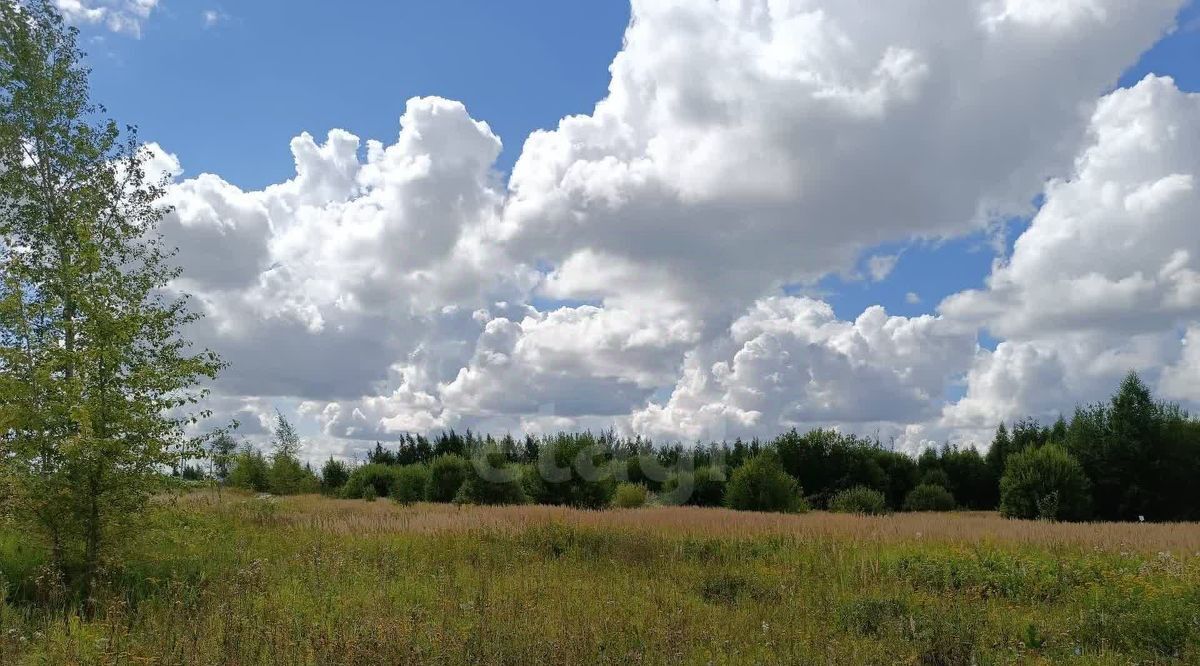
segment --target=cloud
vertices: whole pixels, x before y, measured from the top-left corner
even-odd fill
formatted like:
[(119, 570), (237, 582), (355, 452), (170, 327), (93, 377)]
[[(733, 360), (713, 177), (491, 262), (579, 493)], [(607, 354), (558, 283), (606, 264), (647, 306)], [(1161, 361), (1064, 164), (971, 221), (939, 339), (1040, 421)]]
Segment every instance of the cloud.
[(867, 262), (868, 274), (871, 280), (875, 282), (880, 282), (886, 279), (894, 269), (899, 259), (899, 254), (891, 255), (875, 255), (870, 257)]
[(158, 6), (158, 0), (54, 0), (54, 5), (68, 21), (77, 24), (101, 24), (113, 32), (129, 34), (135, 37), (140, 37), (143, 24)]
[[(190, 333), (233, 363), (215, 388), (230, 412), (287, 398), (322, 429), (322, 451), (348, 451), (362, 441), (442, 428), (537, 429), (607, 425), (670, 440), (772, 433), (791, 426), (829, 425), (895, 437), (904, 447), (987, 431), (998, 419), (1091, 396), (1122, 367), (1163, 368), (1161, 386), (1175, 395), (1194, 395), (1191, 372), (1196, 300), (1195, 172), (1196, 102), (1159, 78), (1096, 100), (1137, 56), (1168, 29), (1180, 0), (1114, 0), (826, 2), (636, 0), (623, 48), (612, 63), (609, 93), (589, 115), (572, 116), (527, 138), (507, 185), (494, 170), (501, 139), (457, 102), (431, 96), (408, 101), (394, 142), (365, 141), (343, 130), (293, 138), (294, 178), (252, 192), (210, 173), (184, 179), (180, 161), (158, 148), (153, 169), (174, 176), (163, 232), (180, 248), (186, 276), (178, 283), (209, 316)], [(1029, 203), (1044, 187), (1045, 202), (1007, 261), (997, 264), (986, 285), (944, 300), (936, 315), (897, 318), (876, 305), (845, 321), (820, 300), (782, 296), (782, 289), (856, 267), (865, 254), (871, 279), (888, 280), (898, 256), (869, 253), (881, 243), (977, 232), (1004, 216), (1034, 213)], [(1004, 339), (992, 352), (977, 345), (980, 329)]]
[(229, 15), (220, 9), (213, 8), (204, 10), (201, 14), (204, 28), (209, 29), (213, 28), (229, 19)]
[(1069, 179), (1052, 181), (1045, 190), (1045, 203), (1026, 232), (1017, 239), (1011, 259), (994, 270), (985, 289), (955, 294), (940, 307), (948, 316), (981, 322), (1000, 336), (1022, 338), (1054, 332), (1088, 330), (1156, 331), (1200, 315), (1200, 235), (1195, 234), (1195, 221), (1200, 214), (1200, 96), (1181, 93), (1170, 79), (1150, 76), (1131, 88), (1117, 91), (1100, 101), (1088, 130), (1092, 142), (1077, 160), (1074, 174)]
[(186, 272), (178, 287), (192, 293), (208, 315), (195, 335), (233, 362), (220, 381), (223, 390), (244, 395), (276, 395), (331, 399), (371, 394), (396, 362), (429, 347), (440, 327), (465, 327), (451, 338), (477, 335), (480, 327), (469, 314), (486, 301), (485, 295), (506, 292), (506, 278), (483, 278), (480, 273), (489, 269), (491, 251), (473, 235), (501, 201), (491, 166), (501, 146), (486, 124), (472, 121), (461, 104), (436, 98), (415, 98), (409, 102), (396, 144), (368, 143), (365, 161), (359, 161), (359, 138), (336, 129), (320, 145), (307, 133), (291, 141), (297, 170), (294, 179), (248, 193), (209, 173), (175, 184), (167, 200), (174, 208), (162, 225), (166, 239), (184, 249), (180, 256)]
[[(1045, 177), (1069, 166), (1070, 151), (1086, 120), (1082, 112), (1169, 23), (1180, 2), (1055, 2), (1052, 12), (1021, 3), (833, 2), (680, 2), (636, 2), (622, 52), (614, 59), (609, 94), (590, 115), (565, 117), (556, 129), (532, 134), (513, 170), (503, 235), (519, 254), (563, 265), (582, 252), (620, 264), (625, 277), (606, 290), (590, 290), (590, 297), (629, 296), (627, 286), (648, 282), (656, 291), (726, 316), (780, 284), (809, 280), (851, 266), (863, 249), (890, 240), (957, 234), (979, 228), (995, 216), (1023, 213)], [(638, 280), (643, 271), (664, 273), (667, 282)]]
[(1164, 396), (1200, 405), (1194, 345), (1200, 313), (1200, 236), (1195, 232), (1200, 213), (1200, 95), (1181, 93), (1171, 79), (1150, 76), (1131, 88), (1118, 90), (1103, 98), (1092, 113), (1087, 141), (1070, 176), (1048, 183), (1043, 207), (1016, 242), (1010, 259), (996, 264), (984, 288), (952, 295), (938, 307), (942, 317), (984, 328), (1005, 339), (993, 353), (981, 352), (970, 372), (966, 397), (947, 408), (942, 426), (949, 429), (980, 428), (1026, 413), (1048, 413), (1105, 396), (1127, 370), (1137, 370), (1156, 382)]
[(975, 332), (931, 316), (912, 318), (889, 316), (881, 306), (869, 308), (853, 322), (838, 320), (827, 303), (806, 298), (774, 297), (760, 301), (731, 325), (727, 336), (708, 347), (689, 352), (683, 374), (666, 405), (652, 404), (632, 417), (632, 427), (637, 431), (666, 437), (721, 438), (730, 433), (772, 434), (782, 428), (838, 425), (872, 429), (885, 424), (898, 431), (901, 424), (933, 417), (950, 380), (945, 368), (966, 368), (976, 350)]
[(1190, 325), (1185, 336), (1181, 342), (1183, 348), (1178, 361), (1164, 369), (1160, 387), (1164, 394), (1170, 398), (1200, 405), (1200, 323), (1195, 323)]

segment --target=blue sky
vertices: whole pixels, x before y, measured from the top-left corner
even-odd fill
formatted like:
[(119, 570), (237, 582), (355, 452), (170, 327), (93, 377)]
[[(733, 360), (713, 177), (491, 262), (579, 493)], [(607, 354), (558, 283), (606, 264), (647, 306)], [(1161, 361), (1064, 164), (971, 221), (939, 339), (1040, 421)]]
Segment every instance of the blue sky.
[[(93, 88), (116, 118), (139, 125), (143, 134), (180, 156), (189, 175), (209, 170), (246, 189), (284, 180), (294, 172), (287, 142), (303, 130), (322, 138), (329, 128), (340, 127), (365, 138), (393, 141), (407, 98), (434, 94), (464, 102), (475, 117), (487, 121), (506, 145), (498, 167), (508, 171), (531, 130), (553, 127), (564, 115), (589, 112), (608, 88), (608, 65), (619, 48), (630, 10), (626, 3), (603, 0), (568, 2), (474, 0), (355, 3), (352, 12), (346, 5), (319, 0), (259, 0), (221, 5), (183, 0), (167, 2), (150, 19), (138, 40), (89, 28), (88, 34), (104, 40), (86, 45), (94, 63)], [(215, 25), (206, 26), (205, 11), (222, 12)]]
[[(1076, 284), (1102, 274), (1108, 289), (1158, 275), (1160, 289), (1191, 279), (1189, 241), (1138, 249), (1146, 265), (1130, 266), (1099, 237), (1088, 242), (1111, 258), (1079, 267), (1049, 232), (1004, 293), (984, 287), (998, 253), (1007, 256), (1032, 221), (1008, 219), (1002, 231), (968, 233), (971, 210), (991, 195), (1041, 202), (1039, 179), (1062, 170), (1060, 151), (1042, 148), (1084, 133), (1089, 121), (1073, 112), (1108, 98), (1116, 111), (1098, 127), (1117, 136), (1141, 127), (1191, 126), (1183, 91), (1200, 91), (1200, 3), (1186, 3), (1173, 33), (1157, 40), (1180, 0), (1058, 2), (1052, 6), (969, 0), (975, 14), (937, 3), (882, 5), (863, 18), (863, 5), (827, 0), (775, 4), (765, 15), (755, 1), (646, 0), (629, 32), (631, 6), (619, 0), (479, 0), (378, 2), (158, 0), (136, 34), (110, 32), (103, 22), (81, 26), (92, 69), (92, 92), (112, 116), (178, 157), (184, 170), (166, 229), (213, 322), (203, 341), (234, 360), (217, 412), (264, 413), (282, 405), (306, 434), (329, 436), (325, 452), (352, 451), (357, 441), (406, 429), (535, 427), (555, 397), (584, 406), (574, 426), (617, 425), (654, 436), (692, 439), (709, 428), (726, 434), (763, 414), (754, 434), (800, 422), (893, 433), (916, 447), (924, 440), (985, 434), (999, 418), (1058, 411), (1100, 395), (1133, 364), (1181, 399), (1200, 402), (1184, 337), (1200, 338), (1200, 320), (1190, 313), (1118, 313), (1080, 306), (1071, 321), (1093, 330), (1092, 347), (1081, 346), (1055, 323)], [(286, 188), (262, 191), (295, 175), (289, 140), (307, 131), (321, 144), (333, 127), (394, 145), (407, 100), (417, 95), (462, 101), (466, 112), (429, 99), (411, 108), (413, 129), (452, 140), (408, 145), (380, 173), (350, 168), (332, 143), (314, 160), (314, 201)], [(1077, 184), (1057, 225), (1133, 223), (1104, 208), (1098, 182), (1110, 177), (1129, 192), (1193, 168), (1186, 153), (1141, 154), (1139, 142), (1111, 144), (1115, 173)], [(525, 153), (532, 167), (516, 189), (453, 165), (488, 164), (493, 144), (462, 121), (467, 115), (487, 123), (504, 144), (494, 170), (507, 179), (529, 133), (583, 115)], [(798, 274), (827, 274), (815, 284), (785, 288), (829, 303), (833, 320), (794, 299), (770, 299), (769, 287)], [(414, 176), (404, 157), (440, 157), (445, 171)], [(619, 103), (591, 116), (610, 86), (610, 66), (619, 67)], [(932, 326), (903, 318), (932, 313), (947, 297), (960, 302)], [(1136, 85), (1149, 72), (1176, 79), (1169, 92)], [(960, 219), (949, 239), (930, 238), (931, 222)], [(895, 317), (884, 324), (854, 319), (876, 304)], [(129, 11), (130, 0), (85, 0), (85, 6)], [(861, 249), (852, 268), (834, 262), (846, 247)], [(951, 78), (952, 86), (920, 84), (928, 72)], [(211, 172), (237, 188), (188, 179)], [(1055, 252), (1078, 274), (1053, 272)], [(529, 267), (542, 273), (541, 288), (527, 286)], [(478, 273), (463, 256), (490, 258)], [(1086, 237), (1096, 225), (1062, 231)], [(1039, 300), (1043, 280), (1057, 296)], [(279, 377), (307, 386), (280, 389)]]

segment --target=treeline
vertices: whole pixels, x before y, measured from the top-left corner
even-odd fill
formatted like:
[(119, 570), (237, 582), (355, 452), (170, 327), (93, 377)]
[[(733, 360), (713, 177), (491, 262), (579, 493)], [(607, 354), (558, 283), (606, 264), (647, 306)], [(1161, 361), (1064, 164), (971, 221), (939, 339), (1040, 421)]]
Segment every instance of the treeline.
[(1062, 418), (1047, 426), (1029, 418), (999, 428), (987, 453), (951, 446), (929, 449), (915, 457), (886, 448), (880, 441), (823, 429), (787, 432), (769, 441), (740, 440), (696, 446), (659, 445), (642, 438), (622, 438), (612, 431), (501, 438), (451, 431), (432, 436), (405, 435), (389, 448), (378, 442), (362, 464), (351, 465), (330, 457), (318, 474), (297, 462), (298, 437), (281, 416), (270, 457), (248, 447), (232, 454), (225, 468), (230, 485), (279, 494), (319, 491), (346, 498), (496, 504), (529, 502), (590, 508), (656, 503), (797, 512), (811, 508), (872, 514), (896, 511), (995, 510), (1012, 517), (1063, 520), (1190, 520), (1200, 518), (1200, 499), (1190, 485), (1200, 470), (1200, 424), (1174, 405), (1155, 402), (1145, 385), (1132, 373), (1109, 402), (1078, 409), (1070, 420)]
[(1001, 425), (988, 456), (994, 470), (1004, 470), (1000, 479), (1000, 511), (1008, 516), (1026, 518), (1095, 519), (1117, 521), (1188, 521), (1200, 519), (1200, 494), (1195, 485), (1200, 475), (1200, 424), (1177, 405), (1155, 400), (1147, 386), (1132, 372), (1109, 401), (1077, 409), (1069, 421), (1060, 418), (1052, 427), (1042, 427), (1030, 419), (1014, 425), (1011, 434)]

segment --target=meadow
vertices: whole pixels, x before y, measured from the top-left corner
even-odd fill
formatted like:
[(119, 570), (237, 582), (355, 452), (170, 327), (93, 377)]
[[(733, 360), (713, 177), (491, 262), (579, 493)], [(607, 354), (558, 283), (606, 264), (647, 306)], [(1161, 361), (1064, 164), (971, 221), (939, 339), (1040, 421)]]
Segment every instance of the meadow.
[(491, 507), (342, 500), (310, 495), (281, 498), (203, 491), (158, 500), (135, 538), (121, 545), (120, 568), (105, 570), (96, 612), (88, 618), (67, 602), (45, 567), (46, 555), (11, 528), (0, 528), (0, 569), (7, 600), (0, 608), (0, 664), (356, 664), (690, 663), (981, 664), (1034, 663), (1114, 664), (1200, 662), (1200, 524), (1067, 523), (1006, 520), (987, 512), (915, 513), (873, 517), (817, 512), (792, 516), (683, 506), (594, 511), (531, 505)]

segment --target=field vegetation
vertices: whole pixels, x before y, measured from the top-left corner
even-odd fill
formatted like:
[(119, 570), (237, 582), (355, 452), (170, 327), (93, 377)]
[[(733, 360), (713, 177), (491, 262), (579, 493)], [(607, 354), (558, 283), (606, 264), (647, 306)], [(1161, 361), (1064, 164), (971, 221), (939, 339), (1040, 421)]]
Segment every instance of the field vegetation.
[(0, 570), (4, 570), (9, 599), (0, 609), (0, 663), (335, 664), (457, 663), (940, 663), (1195, 663), (1200, 656), (1200, 526), (1189, 524), (1069, 524), (1008, 520), (987, 512), (911, 513), (877, 517), (820, 512), (781, 514), (694, 507), (661, 507), (599, 511), (533, 505), (493, 507), (342, 500), (313, 496), (261, 499), (251, 494), (205, 491), (162, 500), (147, 514), (154, 527), (126, 546), (116, 565), (106, 570), (97, 612), (90, 618), (72, 609), (46, 572), (46, 554), (7, 529), (0, 536)]

